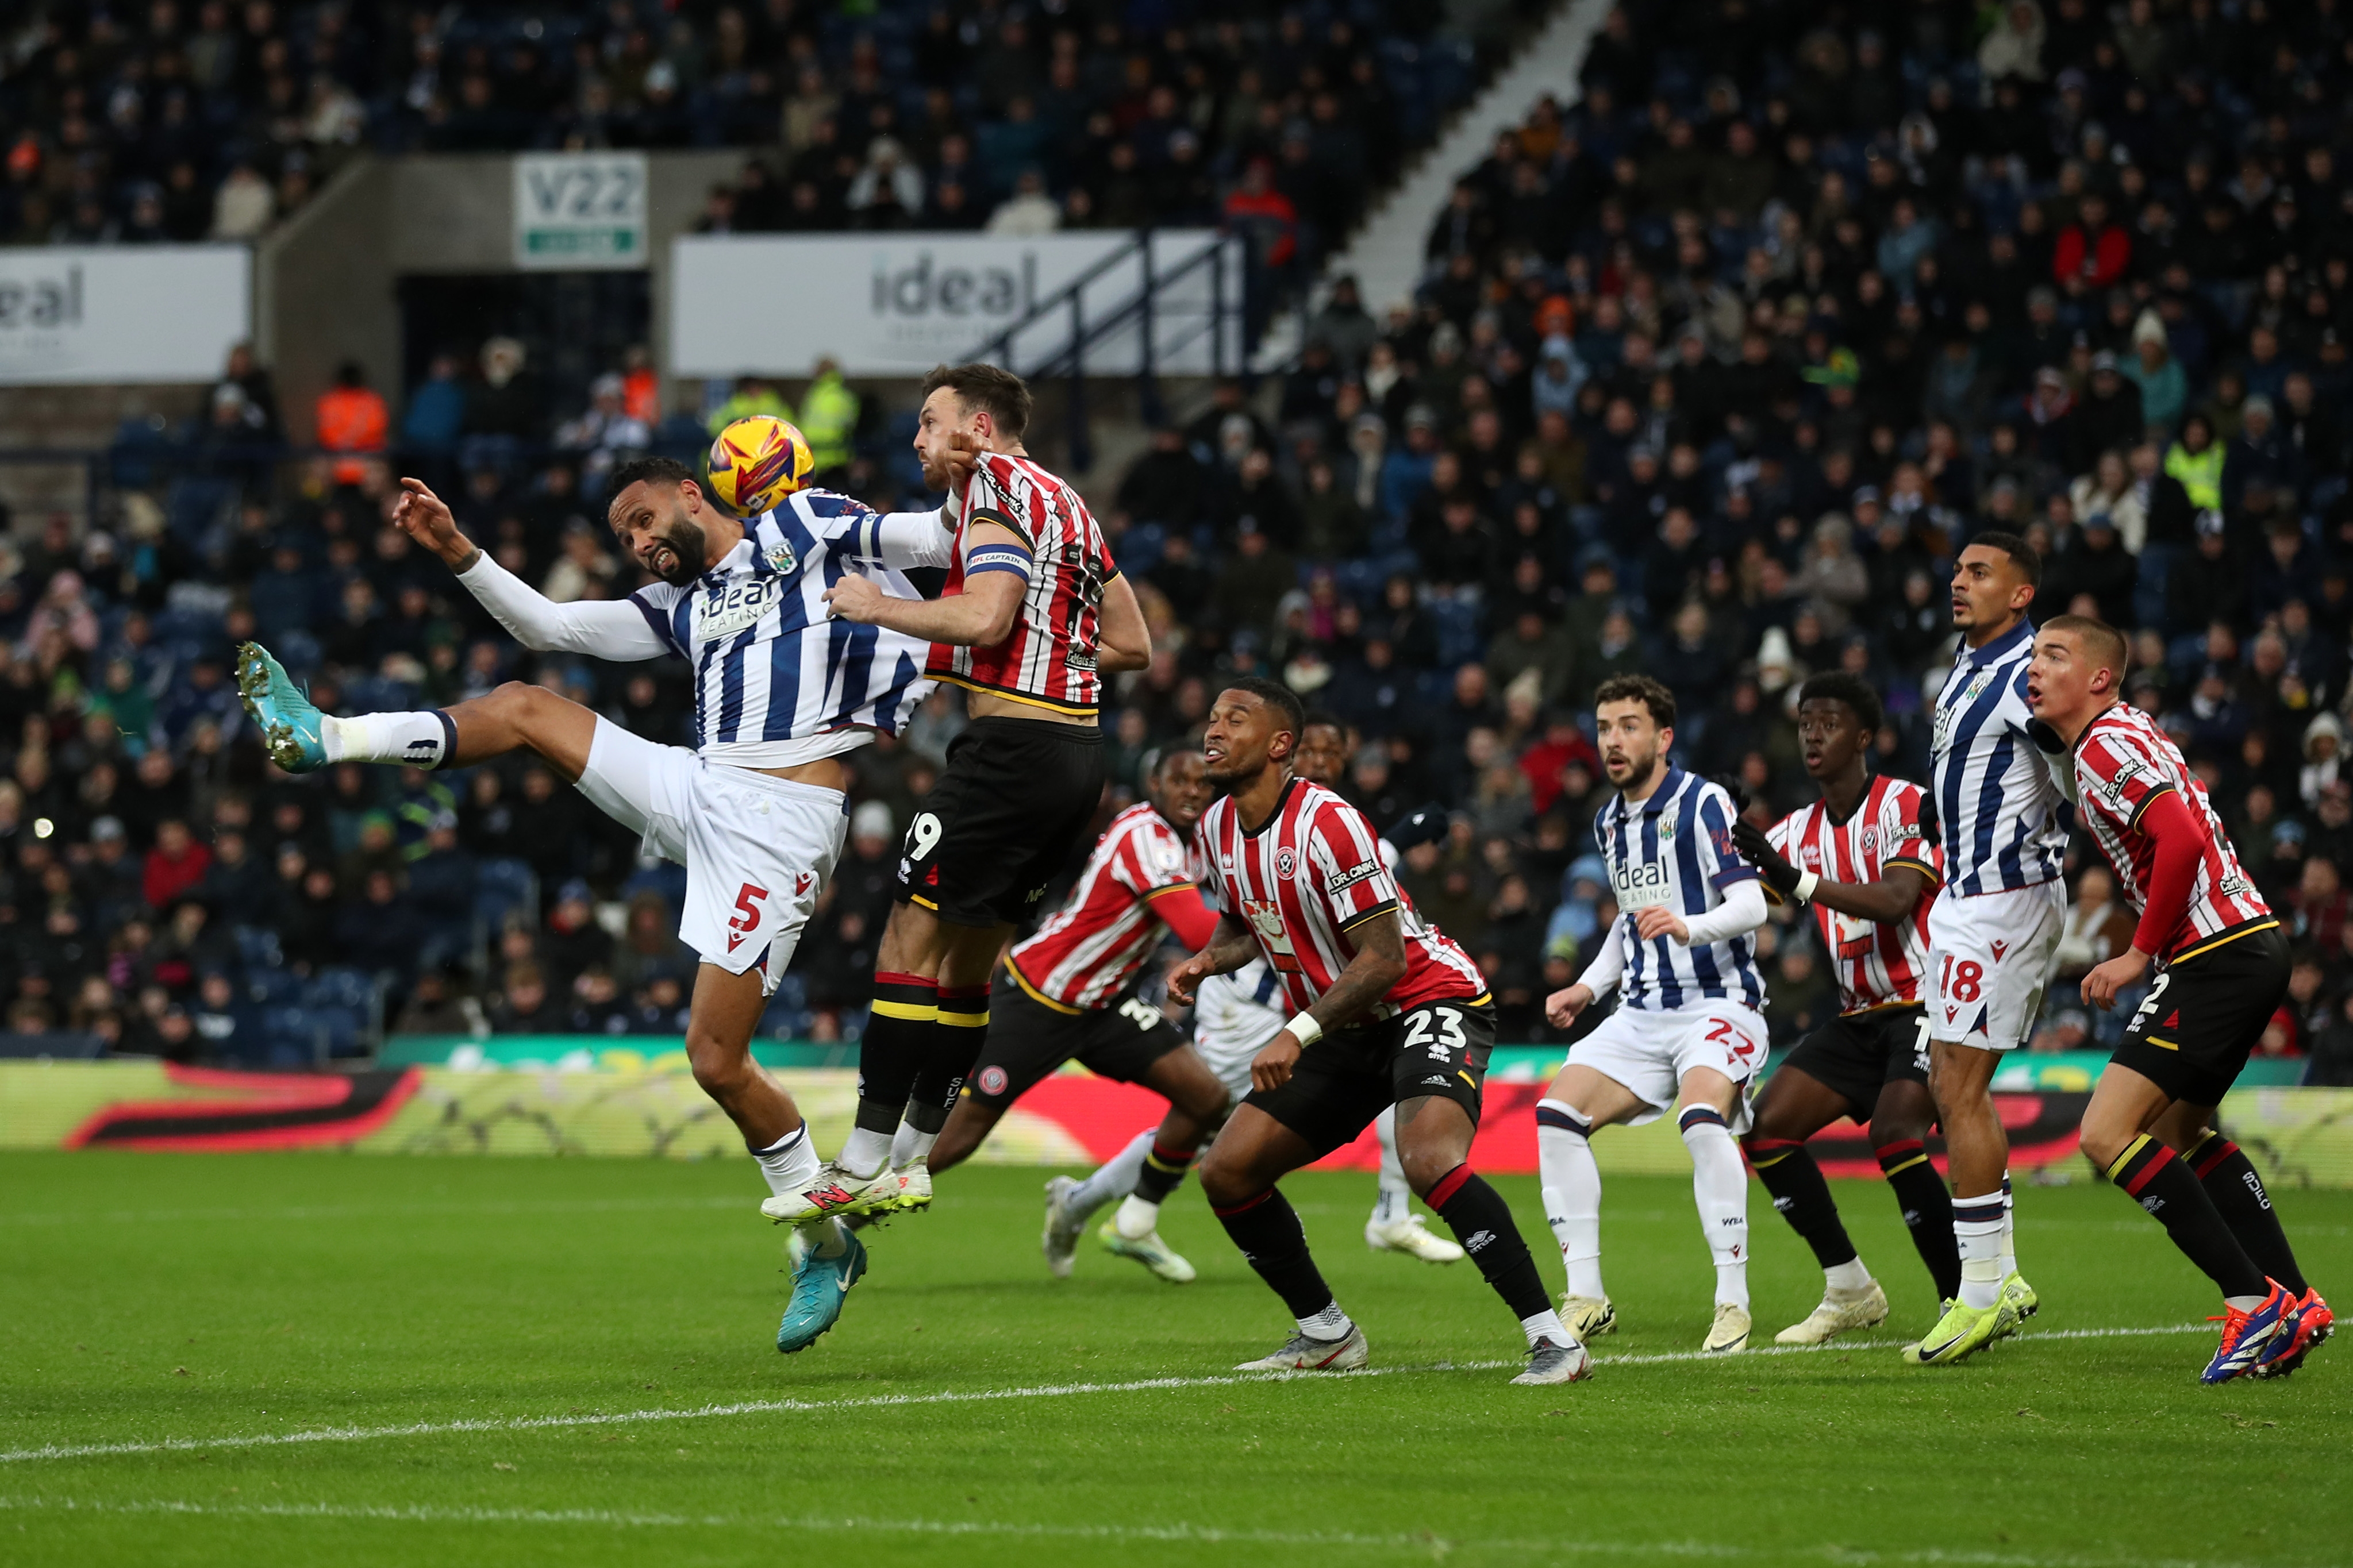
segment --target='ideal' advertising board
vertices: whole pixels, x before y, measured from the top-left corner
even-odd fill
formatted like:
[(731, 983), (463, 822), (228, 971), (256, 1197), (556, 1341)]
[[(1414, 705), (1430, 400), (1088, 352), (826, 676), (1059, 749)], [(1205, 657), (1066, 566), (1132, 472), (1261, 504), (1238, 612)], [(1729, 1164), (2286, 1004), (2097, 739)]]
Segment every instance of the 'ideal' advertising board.
[[(805, 375), (818, 357), (830, 355), (851, 375), (920, 375), (939, 363), (970, 356), (1000, 333), (1049, 307), (1016, 337), (1010, 363), (1032, 365), (1069, 343), (1072, 313), (1057, 297), (1097, 266), (1111, 261), (1081, 289), (1082, 317), (1092, 328), (1137, 300), (1145, 289), (1145, 267), (1131, 233), (1061, 233), (1028, 238), (955, 234), (682, 237), (675, 240), (669, 277), (670, 371), (684, 376)], [(1212, 331), (1225, 333), (1225, 365), (1235, 368), (1240, 359), (1240, 249), (1208, 229), (1157, 232), (1151, 242), (1156, 289), (1151, 322), (1156, 370), (1195, 375), (1212, 369)], [(1089, 374), (1133, 374), (1143, 366), (1143, 324), (1132, 317), (1087, 350)], [(1218, 257), (1167, 282), (1187, 261), (1214, 247)]]
[(228, 349), (251, 331), (250, 257), (239, 244), (189, 246), (46, 247), (0, 249), (0, 385), (207, 382), (219, 375)]

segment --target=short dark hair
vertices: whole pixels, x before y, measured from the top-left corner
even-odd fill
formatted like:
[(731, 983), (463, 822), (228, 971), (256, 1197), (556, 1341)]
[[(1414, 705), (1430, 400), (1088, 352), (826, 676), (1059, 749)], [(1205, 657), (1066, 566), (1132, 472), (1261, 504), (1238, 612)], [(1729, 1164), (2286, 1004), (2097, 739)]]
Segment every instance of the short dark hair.
[(1269, 706), (1282, 710), (1295, 744), (1303, 737), (1305, 725), (1304, 706), (1294, 693), (1279, 682), (1260, 676), (1243, 676), (1226, 682), (1225, 689), (1243, 691), (1258, 697)]
[(1990, 530), (1976, 533), (1968, 540), (1965, 546), (1982, 546), (2002, 552), (2010, 557), (2027, 584), (2039, 591), (2043, 565), (2039, 552), (2021, 536), (2003, 531)]
[(2041, 630), (2065, 632), (2077, 637), (2094, 659), (2105, 662), (2115, 675), (2117, 689), (2121, 689), (2128, 672), (2130, 652), (2128, 641), (2120, 631), (2097, 618), (2072, 614), (2062, 614), (2043, 623)]
[(1799, 705), (1816, 700), (1834, 701), (1849, 706), (1868, 735), (1875, 735), (1883, 721), (1883, 710), (1881, 699), (1870, 683), (1845, 670), (1829, 670), (1811, 676), (1801, 685)]
[(631, 458), (618, 465), (611, 475), (611, 492), (608, 504), (631, 486), (641, 481), (658, 485), (676, 485), (697, 479), (694, 473), (685, 463), (666, 456), (648, 455)]
[(967, 409), (978, 408), (988, 412), (1002, 436), (1018, 440), (1024, 433), (1032, 413), (1032, 396), (1025, 382), (1013, 373), (988, 363), (976, 362), (952, 366), (941, 363), (924, 379), (920, 396), (924, 400), (943, 387), (952, 390)]
[(1347, 723), (1328, 709), (1319, 708), (1304, 710), (1301, 721), (1301, 732), (1303, 737), (1304, 730), (1318, 727), (1328, 727), (1337, 730), (1345, 739), (1348, 731)]
[(1660, 728), (1672, 728), (1677, 713), (1676, 699), (1671, 689), (1654, 678), (1641, 674), (1622, 674), (1604, 679), (1595, 690), (1594, 704), (1596, 709), (1611, 702), (1632, 700), (1643, 703)]

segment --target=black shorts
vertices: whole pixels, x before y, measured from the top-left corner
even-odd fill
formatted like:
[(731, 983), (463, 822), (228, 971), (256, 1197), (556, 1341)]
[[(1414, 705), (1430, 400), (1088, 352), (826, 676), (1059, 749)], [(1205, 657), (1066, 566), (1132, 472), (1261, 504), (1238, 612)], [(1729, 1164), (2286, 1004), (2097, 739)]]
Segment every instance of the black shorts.
[(1388, 1106), (1421, 1096), (1442, 1096), (1464, 1107), (1475, 1127), (1480, 1118), (1482, 1089), (1496, 1030), (1493, 1006), (1482, 999), (1427, 1002), (1392, 1017), (1332, 1032), (1304, 1048), (1290, 1079), (1273, 1090), (1253, 1090), (1242, 1103), (1257, 1107), (1311, 1144), (1316, 1159), (1354, 1141)]
[(2291, 967), (2288, 941), (2274, 923), (2229, 937), (2168, 963), (2129, 1022), (2111, 1061), (2144, 1075), (2177, 1100), (2205, 1107), (2216, 1106), (2232, 1086), (2286, 993)]
[(1002, 1110), (1067, 1061), (1075, 1059), (1102, 1077), (1138, 1083), (1154, 1063), (1186, 1042), (1158, 1012), (1128, 992), (1104, 1009), (1071, 1013), (1032, 996), (1001, 973), (990, 997), (989, 1021), (977, 1060), (965, 1079), (969, 1094), (985, 1105)]
[(1858, 1122), (1870, 1119), (1884, 1084), (1899, 1079), (1926, 1085), (1928, 1074), (1928, 1034), (1924, 1027), (1925, 1008), (1918, 1005), (1901, 1005), (1841, 1016), (1803, 1037), (1780, 1066), (1806, 1073), (1847, 1100)]
[(932, 910), (951, 925), (984, 927), (1026, 921), (1091, 826), (1101, 802), (1106, 773), (1101, 731), (1047, 721), (989, 717), (973, 721), (949, 746), (945, 768), (908, 827), (900, 868), (899, 897)]

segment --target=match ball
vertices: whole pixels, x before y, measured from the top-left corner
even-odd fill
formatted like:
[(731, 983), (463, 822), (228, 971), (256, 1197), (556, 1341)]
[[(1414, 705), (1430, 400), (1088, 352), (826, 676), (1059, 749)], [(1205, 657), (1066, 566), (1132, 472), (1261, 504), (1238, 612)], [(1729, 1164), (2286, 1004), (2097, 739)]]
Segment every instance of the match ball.
[(791, 423), (772, 416), (751, 416), (726, 426), (713, 441), (708, 455), (709, 491), (722, 507), (745, 519), (770, 510), (807, 485), (815, 463), (812, 450), (803, 434)]

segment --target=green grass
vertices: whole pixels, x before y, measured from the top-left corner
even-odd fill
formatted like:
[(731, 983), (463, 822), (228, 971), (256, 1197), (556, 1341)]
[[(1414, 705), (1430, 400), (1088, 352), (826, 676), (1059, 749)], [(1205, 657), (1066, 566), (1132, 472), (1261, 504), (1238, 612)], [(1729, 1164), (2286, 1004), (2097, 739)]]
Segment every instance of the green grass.
[[(944, 1177), (936, 1210), (885, 1229), (841, 1325), (809, 1352), (786, 1360), (770, 1348), (786, 1282), (749, 1164), (80, 1153), (0, 1156), (0, 1563), (1281, 1563), (1614, 1562), (2328, 1564), (2348, 1559), (2348, 1349), (2325, 1350), (2293, 1381), (2200, 1390), (2205, 1333), (2012, 1341), (1957, 1369), (1905, 1369), (1892, 1346), (1931, 1321), (1928, 1288), (1883, 1190), (1841, 1183), (1851, 1228), (1898, 1306), (1888, 1331), (1820, 1352), (1609, 1364), (1694, 1350), (1707, 1321), (1710, 1274), (1683, 1181), (1616, 1178), (1605, 1200), (1605, 1263), (1623, 1321), (1594, 1383), (1545, 1391), (1507, 1386), (1518, 1333), (1467, 1264), (1439, 1269), (1362, 1247), (1369, 1177), (1313, 1174), (1287, 1184), (1345, 1305), (1368, 1327), (1379, 1377), (1221, 1381), (1231, 1363), (1276, 1343), (1288, 1322), (1188, 1188), (1164, 1229), (1202, 1268), (1198, 1284), (1170, 1289), (1088, 1245), (1073, 1281), (1048, 1279), (1036, 1253), (1040, 1172), (976, 1168)], [(2118, 1194), (2085, 1185), (2021, 1194), (2021, 1251), (2046, 1306), (2029, 1333), (2178, 1326), (2212, 1311), (2211, 1291)], [(1810, 1308), (1820, 1272), (1756, 1192), (1757, 1342)], [(2316, 1279), (2353, 1288), (2353, 1194), (2290, 1192), (2279, 1201)], [(412, 1424), (437, 1429), (353, 1440), (232, 1446), (235, 1437)], [(920, 1397), (1163, 1379), (1184, 1385), (925, 1403)], [(835, 1406), (590, 1422), (580, 1418), (779, 1400)], [(1532, 1179), (1501, 1182), (1554, 1278)], [(39, 1458), (22, 1450), (168, 1440), (195, 1447)]]

